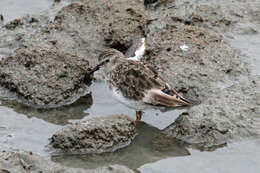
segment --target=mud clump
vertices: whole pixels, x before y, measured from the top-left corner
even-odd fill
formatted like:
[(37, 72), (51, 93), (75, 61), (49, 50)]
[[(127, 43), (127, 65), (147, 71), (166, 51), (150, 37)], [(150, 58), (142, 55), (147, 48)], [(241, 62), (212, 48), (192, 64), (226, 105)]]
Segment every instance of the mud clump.
[[(18, 93), (26, 102), (35, 105), (43, 106), (62, 103), (64, 99), (74, 93), (78, 89), (82, 88), (81, 84), (83, 75), (89, 67), (97, 64), (97, 57), (104, 48), (109, 47), (114, 47), (123, 50), (135, 39), (144, 36), (146, 24), (146, 14), (143, 2), (138, 0), (130, 1), (125, 0), (99, 1), (83, 0), (78, 3), (72, 3), (64, 7), (55, 15), (54, 20), (49, 17), (38, 16), (30, 17), (25, 17), (16, 22), (12, 21), (5, 27), (1, 27), (0, 38), (0, 58), (5, 57), (15, 56), (13, 52), (17, 49), (19, 53), (23, 49), (32, 49), (36, 45), (47, 52), (53, 52), (57, 51), (60, 54), (68, 52), (74, 56), (78, 57), (82, 57), (80, 61), (84, 59), (84, 63), (78, 66), (82, 68), (74, 68), (76, 65), (71, 64), (74, 70), (68, 72), (70, 74), (77, 72), (74, 77), (70, 76), (73, 80), (66, 77), (53, 77), (54, 81), (52, 89), (58, 89), (56, 94), (49, 93), (45, 95), (49, 90), (50, 81), (46, 83), (37, 82), (32, 82), (30, 75), (30, 80), (25, 78), (23, 73), (19, 74), (17, 73), (17, 81), (9, 81), (14, 79), (7, 79), (6, 74), (3, 70), (11, 72), (12, 67), (7, 66), (1, 69), (2, 77), (0, 84)], [(65, 70), (60, 70), (58, 64), (55, 72), (47, 71), (46, 75), (43, 71), (38, 71), (36, 75), (45, 76), (51, 73), (55, 74), (56, 72), (61, 74)], [(25, 67), (21, 66), (17, 63), (14, 68), (18, 71), (19, 65), (23, 71)], [(64, 79), (63, 84), (58, 84), (57, 79)], [(33, 88), (44, 90), (40, 92), (33, 91)], [(103, 76), (97, 74), (97, 79), (102, 79)], [(18, 81), (20, 81), (21, 86), (15, 86)], [(89, 62), (89, 65), (85, 64), (85, 60)], [(7, 57), (5, 62), (10, 61)], [(22, 22), (24, 25), (17, 25)], [(53, 59), (53, 64), (57, 61)], [(71, 61), (76, 60), (73, 57)], [(42, 87), (37, 84), (43, 84)], [(47, 61), (51, 61), (49, 57)], [(42, 58), (43, 61), (47, 58)], [(21, 79), (18, 78), (20, 74)], [(53, 87), (57, 84), (57, 87)]]
[[(21, 102), (34, 107), (56, 107), (61, 105), (68, 104), (76, 99), (80, 95), (85, 95), (88, 91), (87, 86), (85, 83), (84, 79), (89, 69), (89, 62), (86, 60), (74, 54), (60, 51), (54, 48), (48, 48), (37, 46), (31, 47), (22, 47), (16, 50), (15, 53), (3, 59), (0, 63), (0, 84), (17, 94)], [(87, 81), (89, 84), (91, 81)]]
[(208, 3), (195, 5), (192, 1), (188, 3), (176, 0), (169, 3), (161, 3), (165, 1), (159, 1), (147, 5), (148, 14), (147, 39), (147, 53), (143, 60), (156, 66), (167, 81), (179, 92), (187, 98), (194, 100), (200, 100), (201, 104), (187, 109), (186, 113), (180, 115), (176, 121), (162, 132), (163, 135), (180, 140), (202, 150), (211, 150), (223, 146), (231, 140), (242, 138), (247, 138), (259, 136), (260, 132), (259, 127), (260, 122), (259, 111), (259, 86), (259, 77), (253, 80), (250, 71), (250, 67), (230, 45), (222, 32), (238, 28), (240, 27), (235, 25), (238, 18), (240, 22), (241, 17), (231, 15), (231, 10), (221, 5), (218, 8), (226, 12), (218, 12)]
[[(59, 10), (53, 19), (41, 17), (26, 17), (21, 20), (24, 24), (23, 27), (17, 27), (12, 30), (8, 30), (5, 28), (0, 28), (1, 32), (0, 37), (4, 39), (0, 39), (0, 46), (6, 56), (8, 54), (18, 48), (25, 46), (30, 47), (36, 45), (50, 49), (54, 47), (61, 52), (69, 52), (88, 60), (91, 66), (95, 66), (98, 62), (97, 57), (104, 48), (112, 47), (124, 51), (130, 45), (133, 40), (144, 36), (146, 24), (146, 12), (142, 1), (136, 0), (130, 2), (125, 0), (121, 1), (117, 0), (109, 1), (99, 1), (83, 0), (78, 3), (72, 3)], [(102, 75), (97, 75), (96, 79), (103, 79)]]
[[(97, 62), (97, 57), (101, 50), (107, 47), (111, 47), (116, 48), (124, 52), (128, 46), (130, 46), (131, 42), (136, 39), (144, 36), (146, 24), (146, 15), (144, 5), (142, 1), (136, 0), (130, 2), (126, 0), (100, 1), (82, 0), (81, 3), (73, 3), (61, 9), (57, 14), (54, 21), (53, 26), (47, 28), (57, 28), (62, 34), (62, 38), (70, 37), (66, 40), (58, 41), (58, 45), (63, 45), (62, 47), (70, 49), (73, 51), (77, 50), (77, 52), (90, 58), (89, 60), (91, 64)], [(63, 44), (68, 41), (71, 41), (67, 44)], [(59, 33), (55, 32), (59, 35)]]
[(120, 0), (107, 1), (105, 0), (97, 1), (85, 0), (81, 0), (85, 5), (94, 12), (95, 18), (98, 22), (101, 29), (101, 33), (104, 37), (104, 39), (109, 46), (110, 47), (116, 48), (122, 51), (126, 50), (126, 48), (130, 46), (131, 42), (136, 39), (144, 36), (146, 28), (146, 13), (143, 0), (132, 0), (134, 1)]
[(125, 173), (134, 173), (133, 171), (124, 166), (120, 165), (111, 165), (99, 168), (93, 170), (89, 170), (77, 168), (70, 168), (62, 166), (59, 164), (55, 163), (48, 158), (40, 156), (31, 152), (15, 150), (14, 151), (2, 152), (0, 152), (0, 173), (10, 173), (8, 172), (17, 173), (37, 173), (41, 172), (48, 173), (61, 173), (59, 172), (66, 173), (118, 173), (116, 172)]
[(54, 153), (58, 152), (67, 153), (79, 154), (90, 153), (96, 153), (111, 152), (126, 146), (131, 143), (131, 142), (136, 135), (136, 130), (134, 122), (126, 116), (120, 115), (113, 115), (115, 116), (105, 117), (92, 118), (80, 121), (66, 126), (62, 129), (54, 134), (50, 139), (50, 146), (56, 150)]
[(179, 22), (168, 25), (168, 24), (161, 28), (157, 31), (151, 23), (150, 30), (147, 41), (147, 54), (144, 60), (158, 67), (165, 79), (180, 92), (187, 97), (196, 100), (203, 100), (213, 93), (217, 92), (224, 87), (230, 85), (231, 82), (242, 75), (249, 76), (247, 64), (243, 62), (233, 49), (230, 46), (222, 37), (215, 33), (199, 27), (185, 25)]
[(190, 144), (193, 144), (203, 150), (207, 150), (218, 147), (223, 145), (232, 139), (258, 137), (260, 136), (260, 98), (259, 86), (260, 88), (259, 76), (257, 80), (243, 81), (239, 82), (223, 90), (217, 94), (213, 95), (207, 99), (200, 105), (193, 107), (179, 117), (173, 124), (163, 131), (163, 134), (182, 140)]

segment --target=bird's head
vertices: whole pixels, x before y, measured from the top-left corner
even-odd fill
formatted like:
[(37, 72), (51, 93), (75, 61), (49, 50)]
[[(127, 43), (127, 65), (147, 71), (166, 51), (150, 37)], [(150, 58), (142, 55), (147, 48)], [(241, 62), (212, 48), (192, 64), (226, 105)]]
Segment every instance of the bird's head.
[(100, 55), (98, 59), (99, 63), (102, 64), (101, 68), (102, 68), (107, 72), (112, 69), (113, 69), (114, 66), (118, 63), (124, 59), (124, 55), (119, 51), (115, 49), (107, 49), (103, 51)]

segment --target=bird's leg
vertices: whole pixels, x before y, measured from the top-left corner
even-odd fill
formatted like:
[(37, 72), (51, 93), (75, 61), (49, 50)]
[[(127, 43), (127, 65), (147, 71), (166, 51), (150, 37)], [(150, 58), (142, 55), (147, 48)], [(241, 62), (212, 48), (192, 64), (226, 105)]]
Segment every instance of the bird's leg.
[(143, 111), (136, 111), (136, 122), (140, 121), (142, 117)]

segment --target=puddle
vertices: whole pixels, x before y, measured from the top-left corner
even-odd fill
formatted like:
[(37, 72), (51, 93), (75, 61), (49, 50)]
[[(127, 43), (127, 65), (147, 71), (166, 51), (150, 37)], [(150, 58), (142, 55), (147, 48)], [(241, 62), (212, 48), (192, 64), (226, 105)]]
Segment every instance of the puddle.
[[(135, 111), (118, 102), (108, 90), (104, 83), (95, 83), (91, 86), (92, 94), (92, 99), (90, 100), (87, 96), (80, 99), (72, 105), (62, 107), (48, 110), (31, 108), (20, 104), (13, 100), (15, 96), (5, 90), (0, 88), (1, 99), (0, 114), (0, 133), (2, 137), (0, 139), (0, 147), (3, 149), (13, 148), (18, 149), (23, 149), (39, 153), (44, 155), (49, 154), (45, 151), (45, 147), (48, 143), (48, 138), (65, 124), (85, 118), (101, 116), (109, 116), (115, 114), (125, 114), (135, 119)], [(107, 153), (99, 155), (95, 154), (89, 155), (74, 155), (56, 156), (51, 159), (71, 167), (96, 168), (102, 165), (115, 164), (122, 164), (134, 169), (138, 168), (144, 164), (154, 162), (169, 157), (189, 155), (188, 150), (177, 141), (160, 138), (157, 137), (162, 129), (173, 123), (180, 113), (185, 110), (173, 110), (166, 112), (161, 112), (160, 110), (148, 109), (143, 116), (143, 122), (138, 123), (138, 135), (131, 145), (112, 153)], [(160, 147), (165, 144), (164, 139), (168, 146)], [(9, 97), (11, 100), (7, 100)]]
[(53, 0), (40, 0), (36, 1), (28, 0), (1, 0), (0, 5), (0, 15), (1, 13), (4, 17), (4, 19), (5, 23), (11, 20), (22, 17), (23, 16), (29, 14), (39, 14), (40, 11), (46, 10), (50, 8), (53, 2)]
[(165, 159), (151, 164), (146, 164), (140, 167), (139, 170), (142, 173), (170, 173), (177, 172), (188, 173), (192, 172), (209, 173), (235, 173), (256, 172), (260, 172), (260, 151), (259, 147), (260, 143), (260, 140), (255, 140), (251, 141), (247, 141), (231, 144), (227, 147), (219, 149), (214, 152), (200, 152), (196, 150), (190, 150), (192, 156), (184, 157), (178, 157)]
[(31, 0), (1, 0), (0, 3), (0, 14), (2, 14), (4, 18), (4, 23), (7, 23), (12, 20), (18, 18), (20, 18), (29, 14), (30, 15), (35, 15), (42, 14), (50, 16), (54, 15), (60, 9), (66, 5), (73, 2), (77, 2), (80, 0), (61, 0), (61, 2), (54, 4), (54, 0), (37, 0), (39, 1)]
[(16, 149), (23, 149), (28, 151), (32, 151), (37, 153), (44, 154), (44, 147), (48, 142), (48, 137), (56, 131), (62, 127), (60, 126), (49, 123), (37, 118), (29, 118), (22, 114), (17, 113), (13, 109), (1, 106), (0, 107), (0, 126), (3, 128), (0, 128), (0, 146), (1, 150), (7, 150), (11, 148)]

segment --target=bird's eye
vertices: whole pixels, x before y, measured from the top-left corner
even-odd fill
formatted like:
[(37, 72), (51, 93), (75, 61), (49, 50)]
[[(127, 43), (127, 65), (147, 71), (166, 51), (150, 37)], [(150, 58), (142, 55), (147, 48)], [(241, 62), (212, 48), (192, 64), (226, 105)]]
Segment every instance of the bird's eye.
[(104, 61), (108, 63), (110, 60), (111, 59), (107, 59)]

